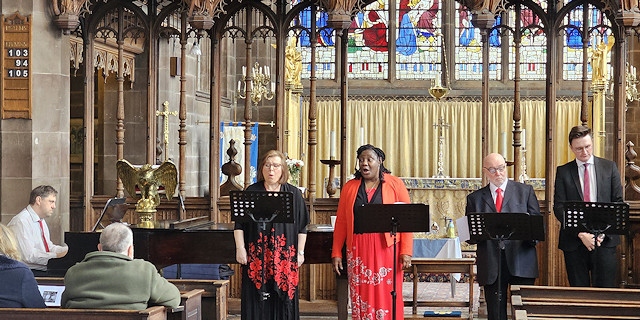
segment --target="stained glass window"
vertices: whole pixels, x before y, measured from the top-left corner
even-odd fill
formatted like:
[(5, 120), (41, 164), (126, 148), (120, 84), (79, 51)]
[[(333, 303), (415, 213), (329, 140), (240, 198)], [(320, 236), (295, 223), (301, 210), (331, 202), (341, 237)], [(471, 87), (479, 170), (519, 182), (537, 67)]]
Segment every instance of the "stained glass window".
[(442, 34), (440, 28), (442, 24), (442, 15), (441, 0), (397, 0), (397, 19), (396, 60), (396, 79), (429, 79), (438, 76), (438, 72), (442, 71), (441, 65), (442, 61)]
[[(521, 80), (544, 80), (546, 76), (547, 45), (546, 47), (547, 38), (543, 31), (540, 18), (535, 14), (533, 10), (523, 6), (519, 12), (520, 26), (520, 76)], [(515, 76), (515, 48), (512, 44), (509, 48), (509, 79), (513, 80)], [(509, 25), (515, 27), (516, 23), (515, 19), (519, 17), (513, 10), (509, 15)], [(510, 33), (509, 42), (514, 44), (513, 33)]]
[(389, 31), (388, 24), (389, 18), (388, 3), (385, 1), (376, 1), (366, 7), (364, 11), (357, 14), (352, 21), (348, 35), (348, 58), (347, 73), (349, 78), (370, 79), (388, 79), (388, 71)]
[[(564, 19), (564, 32), (562, 32), (564, 44), (563, 49), (563, 80), (582, 80), (583, 76), (582, 68), (583, 60), (583, 54), (584, 14), (584, 6), (576, 6)], [(587, 48), (589, 60), (593, 55), (594, 49), (601, 43), (605, 45), (608, 44), (612, 36), (610, 21), (603, 15), (601, 11), (591, 5), (587, 5), (588, 15), (586, 22), (590, 35)], [(590, 61), (587, 61), (587, 78), (591, 78), (592, 66)], [(609, 69), (611, 55), (610, 53), (605, 57), (607, 65), (606, 69)]]
[[(318, 11), (315, 15), (317, 32), (316, 33), (316, 78), (321, 79), (333, 79), (335, 76), (335, 43), (336, 39), (334, 30), (327, 26), (328, 14), (323, 11)], [(312, 14), (311, 7), (305, 7), (292, 22), (292, 26), (302, 27), (302, 31), (298, 31), (299, 35), (299, 46), (301, 50), (303, 64), (302, 73), (302, 78), (308, 79), (311, 74), (311, 44), (310, 33)], [(295, 0), (293, 4), (300, 2)]]
[[(470, 11), (465, 7), (456, 2), (455, 37), (455, 60), (454, 76), (456, 80), (480, 80), (482, 73), (482, 46), (480, 30), (471, 23), (472, 16)], [(497, 79), (496, 70), (496, 61), (494, 60), (491, 68), (489, 69), (493, 71), (489, 78)], [(497, 32), (493, 32), (492, 35), (497, 34)], [(494, 53), (493, 57), (495, 60), (496, 56)], [(497, 40), (499, 45), (499, 37)]]

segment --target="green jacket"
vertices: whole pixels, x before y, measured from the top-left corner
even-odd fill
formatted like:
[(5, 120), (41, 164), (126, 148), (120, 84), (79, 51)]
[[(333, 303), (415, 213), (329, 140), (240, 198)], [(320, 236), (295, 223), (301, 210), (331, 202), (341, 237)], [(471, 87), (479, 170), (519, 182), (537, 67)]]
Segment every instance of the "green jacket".
[(159, 274), (154, 265), (141, 259), (132, 259), (125, 255), (112, 252), (96, 251), (87, 254), (84, 260), (70, 268), (67, 272), (64, 279), (65, 287), (62, 297), (61, 307), (66, 308), (83, 308), (142, 310), (149, 306), (160, 305), (171, 307), (177, 307), (180, 302), (180, 293), (176, 286), (169, 282)]

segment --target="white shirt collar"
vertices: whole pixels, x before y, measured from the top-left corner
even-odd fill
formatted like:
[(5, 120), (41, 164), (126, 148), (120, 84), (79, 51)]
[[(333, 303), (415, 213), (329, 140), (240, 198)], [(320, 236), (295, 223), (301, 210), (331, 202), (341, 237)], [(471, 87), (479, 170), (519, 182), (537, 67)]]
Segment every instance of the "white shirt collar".
[(578, 167), (580, 167), (584, 166), (585, 163), (592, 165), (594, 164), (594, 157), (593, 155), (585, 162), (583, 162), (577, 159), (576, 160), (577, 165), (578, 163)]

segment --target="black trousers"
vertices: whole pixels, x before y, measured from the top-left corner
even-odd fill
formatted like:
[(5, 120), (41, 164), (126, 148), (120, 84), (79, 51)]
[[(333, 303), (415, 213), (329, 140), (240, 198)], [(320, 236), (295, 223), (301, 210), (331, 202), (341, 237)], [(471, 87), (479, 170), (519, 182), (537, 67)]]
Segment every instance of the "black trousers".
[[(501, 274), (498, 276), (500, 280), (500, 287), (498, 284), (498, 280), (491, 284), (485, 285), (484, 288), (485, 299), (487, 307), (488, 320), (507, 320), (507, 312), (508, 288), (510, 284), (533, 285), (535, 282), (535, 278), (527, 278), (512, 276), (507, 265), (504, 251), (502, 251), (501, 258)], [(501, 288), (500, 292), (501, 300), (498, 295), (498, 288)]]
[(618, 273), (618, 265), (615, 247), (598, 247), (593, 251), (588, 251), (586, 247), (582, 245), (576, 250), (572, 251), (564, 251), (565, 263), (568, 278), (569, 282), (572, 287), (592, 287), (616, 288), (616, 276)]

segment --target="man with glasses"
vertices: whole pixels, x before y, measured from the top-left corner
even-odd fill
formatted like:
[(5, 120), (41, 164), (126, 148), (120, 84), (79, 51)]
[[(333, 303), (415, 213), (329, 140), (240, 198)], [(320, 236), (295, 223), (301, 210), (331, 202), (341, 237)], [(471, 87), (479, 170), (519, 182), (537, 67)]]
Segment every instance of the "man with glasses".
[[(564, 211), (563, 204), (567, 201), (604, 202), (610, 203), (623, 201), (623, 193), (620, 175), (615, 162), (605, 159), (593, 156), (593, 140), (591, 129), (585, 126), (574, 126), (569, 133), (569, 145), (576, 159), (558, 167), (556, 173), (554, 196), (554, 214), (562, 225), (564, 218)], [(616, 247), (621, 242), (618, 235), (601, 234), (596, 240), (590, 232), (571, 232), (560, 229), (558, 248), (563, 251), (568, 279), (571, 286), (586, 287), (590, 286), (599, 287), (616, 287), (617, 264)], [(596, 245), (599, 249), (594, 252)]]
[[(498, 240), (485, 240), (477, 243), (477, 280), (480, 286), (484, 286), (484, 291), (487, 308), (488, 320), (507, 320), (507, 289), (509, 284), (518, 284), (533, 285), (538, 275), (538, 268), (536, 248), (537, 241), (504, 240), (505, 247), (501, 250), (498, 244)], [(497, 153), (491, 153), (483, 159), (483, 172), (488, 178), (489, 184), (467, 196), (466, 214), (473, 213), (528, 213), (535, 216), (540, 214), (539, 204), (532, 186), (509, 180), (507, 175), (505, 158)], [(501, 278), (498, 282), (498, 273), (499, 263), (501, 267)], [(497, 297), (500, 291), (501, 298)]]

